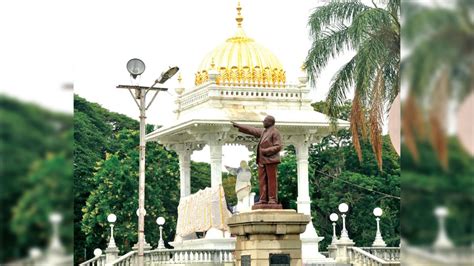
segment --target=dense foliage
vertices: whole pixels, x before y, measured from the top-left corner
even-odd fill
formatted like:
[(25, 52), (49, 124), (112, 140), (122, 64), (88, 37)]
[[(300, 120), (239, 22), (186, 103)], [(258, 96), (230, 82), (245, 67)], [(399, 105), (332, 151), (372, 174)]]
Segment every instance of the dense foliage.
[[(3, 245), (0, 251), (0, 262), (9, 261), (13, 259), (25, 256), (28, 250), (34, 246), (45, 247), (50, 239), (52, 229), (47, 216), (52, 212), (60, 212), (64, 218), (61, 229), (61, 237), (70, 252), (72, 248), (72, 229), (67, 226), (72, 224), (71, 210), (72, 204), (71, 182), (72, 146), (72, 117), (69, 115), (52, 112), (33, 104), (25, 103), (0, 94), (0, 169), (1, 173), (0, 198), (0, 234)], [(34, 237), (31, 232), (35, 232)]]
[(435, 150), (427, 140), (417, 143), (418, 152), (421, 163), (416, 162), (406, 146), (402, 146), (403, 155), (401, 159), (403, 170), (401, 182), (402, 186), (402, 209), (401, 218), (407, 222), (402, 222), (402, 237), (409, 243), (419, 245), (431, 245), (435, 240), (438, 229), (438, 224), (433, 210), (440, 205), (448, 208), (449, 212), (446, 223), (447, 233), (456, 246), (471, 246), (474, 240), (474, 208), (474, 168), (473, 159), (463, 149), (455, 137), (451, 137), (448, 141), (449, 157), (448, 155), (449, 169), (444, 169)]
[[(137, 238), (137, 220), (136, 211), (138, 207), (138, 163), (139, 153), (138, 147), (139, 133), (135, 130), (123, 130), (115, 135), (115, 141), (119, 146), (115, 153), (107, 155), (105, 160), (98, 162), (96, 166), (98, 170), (92, 178), (93, 188), (83, 208), (82, 230), (86, 236), (87, 247), (105, 247), (109, 236), (108, 228), (107, 215), (113, 213), (117, 215), (118, 219), (115, 227), (117, 244), (122, 251), (129, 251), (136, 242)], [(179, 167), (176, 153), (166, 151), (163, 147), (154, 142), (147, 143), (145, 206), (147, 212), (145, 222), (147, 240), (152, 246), (156, 246), (159, 238), (155, 221), (157, 217), (162, 216), (167, 220), (164, 229), (164, 238), (171, 242), (174, 237), (173, 231), (176, 225), (177, 213), (177, 206), (179, 202)]]
[(96, 164), (101, 160), (105, 159), (106, 153), (112, 153), (116, 151), (119, 144), (114, 141), (115, 134), (123, 129), (132, 128), (138, 128), (138, 122), (126, 116), (108, 111), (97, 104), (88, 102), (88, 101), (76, 95), (74, 97), (74, 191), (74, 253), (75, 263), (85, 260), (86, 256), (92, 254), (92, 250), (86, 250), (85, 240), (85, 236), (81, 229), (82, 213), (82, 209), (91, 192), (95, 187), (92, 177), (96, 171)]
[[(136, 243), (137, 235), (137, 218), (135, 213), (138, 208), (138, 151), (139, 139), (138, 122), (121, 114), (113, 113), (76, 95), (75, 100), (75, 114), (74, 118), (75, 130), (74, 186), (75, 202), (75, 259), (76, 263), (91, 257), (94, 247), (105, 248), (109, 235), (106, 218), (109, 213), (117, 214), (116, 231), (116, 243), (123, 252), (128, 251)], [(158, 239), (158, 230), (155, 221), (158, 216), (162, 216), (167, 220), (164, 229), (164, 237), (166, 242), (174, 240), (179, 198), (179, 168), (177, 155), (154, 142), (148, 142), (147, 146), (146, 163), (146, 197), (145, 201), (147, 214), (145, 219), (146, 241), (156, 247)], [(200, 189), (210, 186), (210, 164), (191, 162), (191, 189), (193, 193)], [(151, 126), (147, 126), (147, 131), (153, 130)]]

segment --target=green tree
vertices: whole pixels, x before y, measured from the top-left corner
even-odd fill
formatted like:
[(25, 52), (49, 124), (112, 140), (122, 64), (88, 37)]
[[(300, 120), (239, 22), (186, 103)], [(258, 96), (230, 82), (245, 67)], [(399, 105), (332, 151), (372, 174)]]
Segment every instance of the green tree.
[[(137, 240), (137, 220), (136, 211), (138, 207), (138, 159), (139, 155), (138, 146), (139, 135), (138, 131), (124, 130), (117, 134), (115, 140), (120, 146), (118, 150), (96, 165), (98, 171), (93, 177), (94, 187), (83, 208), (82, 230), (86, 236), (86, 243), (88, 248), (105, 247), (109, 236), (108, 225), (106, 218), (108, 214), (113, 213), (117, 215), (118, 219), (116, 223), (116, 241), (122, 252), (128, 252)], [(147, 233), (147, 242), (155, 246), (159, 238), (155, 221), (157, 217), (162, 216), (167, 220), (164, 229), (164, 237), (166, 241), (171, 241), (174, 237), (174, 230), (176, 226), (177, 208), (179, 201), (179, 168), (176, 154), (165, 150), (162, 146), (150, 141), (147, 145), (146, 168), (146, 189), (145, 198), (147, 214), (145, 221), (145, 226)]]
[(72, 251), (73, 243), (73, 206), (72, 183), (72, 160), (71, 156), (65, 156), (64, 153), (56, 155), (50, 154), (45, 160), (40, 160), (33, 164), (30, 175), (28, 177), (28, 188), (21, 196), (12, 211), (11, 229), (19, 236), (18, 241), (20, 246), (31, 248), (35, 246), (44, 247), (48, 245), (52, 234), (52, 226), (49, 222), (49, 215), (55, 212), (60, 213), (63, 219), (60, 225), (60, 238), (62, 243), (66, 244), (67, 250)]
[[(30, 231), (26, 234), (13, 229), (15, 226), (13, 220), (13, 208), (18, 208), (19, 200), (23, 200), (28, 196), (23, 195), (31, 192), (39, 181), (34, 182), (30, 181), (35, 174), (32, 168), (49, 163), (41, 162), (47, 158), (49, 153), (58, 155), (64, 152), (70, 144), (70, 140), (64, 137), (72, 127), (72, 119), (70, 115), (53, 112), (31, 103), (25, 103), (4, 95), (0, 95), (0, 173), (1, 177), (0, 192), (0, 225), (0, 234), (4, 244), (0, 250), (0, 263), (24, 256), (33, 243), (37, 244), (46, 243), (49, 238), (47, 234), (49, 227), (48, 219), (31, 221), (27, 226), (28, 221), (23, 221), (26, 230), (30, 229), (32, 224), (36, 222), (36, 226), (44, 228), (44, 232), (40, 233), (33, 239)], [(60, 180), (48, 179), (53, 182), (60, 182), (71, 177), (64, 171), (65, 176), (55, 175)], [(49, 206), (55, 200), (51, 198), (44, 198), (41, 202)], [(37, 207), (44, 210), (44, 206), (37, 202), (30, 207)]]
[[(327, 139), (311, 147), (309, 163), (313, 165), (314, 173), (310, 178), (311, 185), (310, 194), (313, 200), (312, 209), (315, 224), (319, 225), (319, 234), (326, 237), (320, 245), (323, 249), (331, 242), (332, 226), (329, 220), (329, 215), (333, 212), (337, 212), (338, 205), (342, 202), (348, 203), (350, 207), (347, 219), (347, 226), (351, 237), (358, 246), (370, 246), (375, 236), (375, 217), (371, 215), (374, 207), (381, 207), (384, 212), (381, 221), (381, 229), (386, 243), (390, 246), (395, 246), (399, 244), (400, 226), (400, 172), (399, 157), (394, 151), (388, 136), (383, 136), (383, 168), (381, 172), (371, 152), (371, 145), (367, 142), (362, 142), (361, 146), (364, 155), (363, 164), (359, 162), (357, 154), (350, 143), (340, 146), (334, 146)], [(339, 221), (337, 230), (341, 230)], [(351, 137), (347, 134), (347, 138)]]
[(211, 171), (210, 166), (208, 163), (200, 162), (191, 162), (191, 193), (195, 193), (199, 191), (197, 190), (203, 189), (206, 187), (210, 187), (211, 185)]
[(364, 4), (358, 0), (346, 1), (329, 1), (326, 5), (315, 9), (309, 18), (310, 35), (313, 40), (312, 46), (309, 51), (305, 63), (311, 81), (314, 85), (317, 78), (330, 60), (345, 52), (353, 50), (357, 53), (333, 76), (326, 100), (327, 104), (327, 112), (333, 119), (337, 118), (340, 111), (340, 106), (344, 104), (348, 91), (354, 88), (354, 94), (350, 118), (352, 138), (359, 160), (362, 160), (361, 148), (359, 136), (370, 136), (370, 141), (380, 169), (382, 169), (382, 124), (383, 114), (399, 92), (400, 88), (400, 77), (399, 73), (400, 57), (400, 0), (388, 0), (386, 6), (380, 7), (373, 2), (373, 7)]
[(120, 144), (115, 142), (116, 134), (124, 129), (138, 129), (138, 122), (124, 115), (108, 111), (97, 104), (89, 102), (85, 99), (77, 95), (74, 95), (74, 185), (74, 255), (75, 263), (78, 264), (86, 259), (86, 255), (92, 253), (86, 250), (85, 236), (81, 228), (82, 214), (81, 210), (94, 187), (93, 176), (96, 171), (96, 166), (99, 161), (105, 159), (106, 153), (112, 153), (118, 150)]
[(403, 174), (401, 179), (402, 191), (402, 207), (401, 218), (407, 222), (402, 222), (402, 237), (409, 243), (417, 245), (431, 245), (435, 240), (438, 229), (434, 209), (438, 206), (446, 206), (449, 210), (446, 225), (448, 235), (457, 246), (470, 246), (474, 239), (474, 212), (472, 207), (474, 203), (474, 165), (470, 156), (466, 152), (455, 137), (451, 137), (448, 141), (449, 157), (449, 169), (444, 169), (441, 162), (437, 159), (437, 155), (431, 144), (426, 140), (417, 142), (419, 157), (422, 164), (416, 162), (411, 153), (407, 152), (406, 146), (402, 146), (402, 154), (401, 162), (403, 169)]

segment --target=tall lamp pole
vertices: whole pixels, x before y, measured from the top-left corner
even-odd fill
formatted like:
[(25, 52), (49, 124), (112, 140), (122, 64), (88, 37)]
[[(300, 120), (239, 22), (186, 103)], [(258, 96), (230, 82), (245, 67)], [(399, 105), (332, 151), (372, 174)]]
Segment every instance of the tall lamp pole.
[[(145, 137), (146, 132), (145, 127), (146, 111), (155, 99), (159, 91), (167, 91), (167, 88), (153, 87), (157, 84), (162, 84), (164, 83), (178, 72), (179, 68), (174, 66), (163, 72), (159, 78), (149, 87), (124, 85), (118, 85), (117, 88), (122, 89), (128, 89), (131, 95), (138, 107), (140, 112), (140, 123), (139, 162), (139, 204), (138, 227), (138, 265), (144, 265), (144, 238), (145, 240), (144, 229), (145, 203), (145, 150), (146, 146)], [(145, 71), (145, 65), (142, 60), (135, 58), (128, 61), (127, 65), (127, 69), (132, 77), (135, 79)], [(146, 97), (149, 91), (156, 91), (148, 104), (146, 101)], [(135, 93), (132, 92), (133, 89)]]

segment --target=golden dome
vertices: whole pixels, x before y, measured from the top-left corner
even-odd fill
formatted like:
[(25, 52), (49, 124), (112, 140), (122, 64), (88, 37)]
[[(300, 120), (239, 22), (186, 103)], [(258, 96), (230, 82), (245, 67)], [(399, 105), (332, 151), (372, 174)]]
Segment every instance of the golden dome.
[(275, 55), (267, 49), (257, 43), (252, 39), (246, 36), (242, 28), (242, 24), (243, 18), (241, 12), (240, 1), (237, 7), (238, 14), (236, 18), (237, 24), (237, 33), (232, 37), (227, 39), (226, 42), (218, 46), (204, 58), (195, 76), (195, 84), (199, 85), (207, 81), (209, 72), (212, 68), (220, 74), (216, 80), (216, 84), (226, 84), (230, 83), (234, 84), (258, 86), (277, 86), (285, 83), (286, 79), (286, 75), (281, 63)]

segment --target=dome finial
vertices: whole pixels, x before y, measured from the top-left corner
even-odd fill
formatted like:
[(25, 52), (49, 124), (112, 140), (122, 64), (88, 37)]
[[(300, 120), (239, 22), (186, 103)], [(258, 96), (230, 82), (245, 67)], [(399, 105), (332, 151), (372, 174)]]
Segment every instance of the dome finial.
[(237, 6), (236, 11), (237, 9), (237, 15), (236, 19), (238, 27), (241, 27), (242, 25), (243, 18), (241, 14), (241, 12), (242, 8), (240, 4), (240, 0), (239, 0)]
[(175, 87), (175, 91), (179, 97), (181, 95), (184, 93), (185, 89), (182, 83), (182, 78), (181, 71), (178, 76), (178, 79), (179, 85), (176, 89)]
[(214, 57), (212, 57), (210, 67), (211, 65), (211, 69), (213, 69), (214, 71), (215, 67)]

